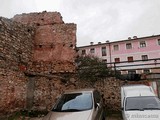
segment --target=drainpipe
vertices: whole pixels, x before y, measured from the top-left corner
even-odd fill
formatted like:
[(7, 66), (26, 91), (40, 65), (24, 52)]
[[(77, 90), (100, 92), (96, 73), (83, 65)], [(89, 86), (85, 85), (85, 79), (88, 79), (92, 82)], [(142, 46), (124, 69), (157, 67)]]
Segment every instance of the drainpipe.
[(111, 61), (112, 63), (111, 57), (112, 59), (111, 54), (111, 46), (109, 42), (109, 53), (110, 57), (109, 55), (110, 59), (110, 66), (112, 66)]

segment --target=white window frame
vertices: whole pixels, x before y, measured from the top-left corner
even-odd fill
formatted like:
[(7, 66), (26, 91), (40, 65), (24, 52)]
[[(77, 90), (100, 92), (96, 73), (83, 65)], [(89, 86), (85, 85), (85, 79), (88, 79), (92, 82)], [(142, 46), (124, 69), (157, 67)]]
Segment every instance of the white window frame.
[(126, 49), (132, 49), (132, 43), (126, 43)]
[[(104, 46), (102, 47), (101, 48), (101, 52), (102, 56), (107, 56), (107, 51), (105, 46)], [(105, 48), (105, 49), (104, 50), (104, 48)]]
[(143, 48), (147, 46), (146, 43), (146, 41), (141, 41), (139, 42), (140, 48)]
[(113, 47), (114, 51), (118, 51), (119, 49), (119, 45), (117, 44), (115, 45), (113, 45)]
[(147, 61), (148, 59), (148, 55), (141, 55), (142, 61)]
[(94, 54), (95, 52), (95, 48), (91, 48), (90, 51), (91, 54)]
[(157, 40), (158, 44), (159, 46), (160, 44), (160, 39)]

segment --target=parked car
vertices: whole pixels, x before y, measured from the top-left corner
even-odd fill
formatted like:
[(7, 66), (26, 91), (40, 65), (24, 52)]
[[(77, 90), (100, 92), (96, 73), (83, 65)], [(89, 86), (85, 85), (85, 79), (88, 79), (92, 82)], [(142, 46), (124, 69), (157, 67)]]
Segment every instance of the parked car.
[(52, 110), (45, 116), (43, 120), (105, 120), (103, 105), (103, 104), (100, 93), (97, 90), (93, 89), (87, 89), (83, 90), (78, 90), (66, 91), (60, 98), (54, 106)]
[(121, 89), (121, 102), (122, 112), (123, 120), (160, 120), (160, 102), (159, 98), (155, 95), (153, 90), (150, 86), (142, 85), (130, 85), (128, 86), (122, 86)]

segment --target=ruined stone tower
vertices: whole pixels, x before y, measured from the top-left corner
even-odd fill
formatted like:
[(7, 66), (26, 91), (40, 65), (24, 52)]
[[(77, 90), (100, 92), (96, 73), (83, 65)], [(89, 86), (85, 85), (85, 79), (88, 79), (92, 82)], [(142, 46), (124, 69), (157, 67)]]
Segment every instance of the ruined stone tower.
[[(34, 65), (33, 63), (29, 66), (32, 71), (36, 71), (36, 64), (42, 65), (41, 66), (41, 72), (43, 72), (43, 68), (45, 69), (44, 72), (56, 73), (57, 72), (73, 72), (75, 69), (74, 61), (76, 56), (75, 50), (76, 46), (76, 25), (72, 23), (70, 24), (65, 24), (62, 19), (60, 13), (56, 12), (45, 12), (45, 11), (41, 13), (34, 13), (18, 15), (14, 16), (13, 20), (21, 23), (27, 25), (35, 26), (35, 33), (34, 40), (33, 57), (32, 61), (34, 61)], [(50, 66), (50, 68), (48, 67), (46, 66)]]

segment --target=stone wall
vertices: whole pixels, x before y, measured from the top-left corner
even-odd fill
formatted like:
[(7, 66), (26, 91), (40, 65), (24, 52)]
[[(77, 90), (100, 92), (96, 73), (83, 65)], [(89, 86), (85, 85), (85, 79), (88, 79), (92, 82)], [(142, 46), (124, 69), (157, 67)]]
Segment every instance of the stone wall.
[(21, 71), (15, 71), (10, 69), (6, 69), (0, 68), (0, 100), (0, 117), (3, 114), (9, 114), (19, 110), (27, 108), (26, 107), (26, 103), (27, 87), (27, 81), (28, 81), (25, 76)]
[[(34, 98), (32, 102), (34, 103), (34, 106), (32, 106), (32, 109), (45, 110), (50, 110), (55, 103), (56, 100), (58, 96), (62, 94), (65, 90), (71, 89), (75, 89), (76, 87), (75, 85), (70, 82), (63, 81), (62, 79), (58, 78), (39, 77), (36, 77), (32, 79), (35, 79), (35, 83), (34, 83), (35, 85)], [(65, 80), (64, 77), (63, 79)]]
[(120, 92), (121, 86), (125, 85), (140, 84), (149, 85), (149, 81), (145, 80), (141, 81), (125, 81), (117, 79), (114, 78), (114, 77), (110, 77), (105, 79), (100, 80), (93, 84), (89, 83), (91, 82), (81, 81), (77, 81), (76, 84), (76, 89), (85, 88), (94, 88), (98, 89), (103, 97), (104, 102), (104, 106), (109, 110), (120, 111), (121, 105), (120, 107), (121, 98), (121, 94)]
[(26, 89), (27, 79), (25, 75), (24, 76), (24, 72), (28, 63), (32, 57), (33, 39), (34, 31), (34, 27), (22, 25), (12, 21), (10, 19), (2, 18), (1, 16), (0, 21), (0, 97), (0, 114), (5, 113), (3, 114), (8, 114), (11, 112), (13, 112), (23, 108), (25, 108), (26, 98)]
[(4, 97), (0, 97), (0, 116), (3, 114), (9, 114), (15, 111), (18, 111), (22, 109), (47, 109), (51, 108), (51, 104), (53, 105), (55, 98), (62, 91), (60, 90), (74, 87), (73, 85), (69, 86), (67, 84), (66, 78), (68, 78), (67, 76), (74, 74), (76, 66), (75, 67), (76, 49), (76, 25), (71, 23), (72, 24), (65, 24), (62, 19), (60, 13), (56, 12), (43, 12), (41, 13), (36, 13), (17, 15), (13, 19), (0, 18), (0, 95)]
[(107, 109), (108, 107), (108, 111), (109, 110), (119, 111), (121, 107), (120, 102), (121, 104), (121, 86), (125, 85), (140, 84), (149, 85), (149, 81), (146, 80), (142, 81), (123, 81), (118, 79), (112, 78), (109, 78), (105, 79), (105, 80), (101, 82), (97, 82), (95, 85), (95, 88), (99, 89), (99, 92), (100, 90), (102, 94), (104, 99), (104, 104)]
[(73, 75), (69, 76), (64, 76), (61, 78), (62, 79), (53, 77), (51, 78), (50, 76), (46, 77), (34, 77), (35, 83), (34, 83), (35, 85), (34, 98), (32, 102), (34, 103), (34, 107), (31, 108), (33, 109), (44, 110), (50, 110), (55, 103), (56, 99), (56, 97), (60, 95), (66, 90), (72, 89), (70, 90), (77, 89), (90, 88), (94, 88), (98, 89), (103, 97), (104, 102), (104, 106), (109, 110), (119, 111), (120, 109), (120, 104), (121, 100), (120, 91), (121, 86), (125, 85), (134, 84), (143, 84), (148, 85), (149, 81), (146, 80), (142, 81), (122, 81), (114, 78), (114, 77), (101, 80), (95, 83), (94, 85), (88, 82), (84, 81), (76, 80), (75, 76)]
[(33, 43), (34, 27), (23, 25), (16, 22), (11, 21), (10, 19), (6, 19), (1, 17), (0, 20), (0, 59), (3, 64), (0, 64), (3, 69), (4, 66), (4, 68), (8, 67), (12, 69), (17, 70), (18, 64), (26, 64), (31, 60), (32, 56)]

